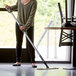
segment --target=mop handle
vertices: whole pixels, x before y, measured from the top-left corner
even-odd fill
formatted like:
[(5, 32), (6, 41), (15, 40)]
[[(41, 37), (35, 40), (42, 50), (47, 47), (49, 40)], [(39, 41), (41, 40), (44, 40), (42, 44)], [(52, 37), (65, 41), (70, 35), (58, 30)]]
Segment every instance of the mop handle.
[(12, 12), (7, 4), (3, 4), (6, 6), (4, 7), (8, 7), (8, 12), (11, 13)]

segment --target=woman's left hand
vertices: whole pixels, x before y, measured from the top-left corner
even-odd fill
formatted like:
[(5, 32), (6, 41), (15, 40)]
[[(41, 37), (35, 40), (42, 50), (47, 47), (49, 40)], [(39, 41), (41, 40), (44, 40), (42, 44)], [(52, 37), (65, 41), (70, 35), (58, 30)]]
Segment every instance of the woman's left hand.
[(19, 27), (22, 32), (24, 30), (24, 26), (21, 26)]

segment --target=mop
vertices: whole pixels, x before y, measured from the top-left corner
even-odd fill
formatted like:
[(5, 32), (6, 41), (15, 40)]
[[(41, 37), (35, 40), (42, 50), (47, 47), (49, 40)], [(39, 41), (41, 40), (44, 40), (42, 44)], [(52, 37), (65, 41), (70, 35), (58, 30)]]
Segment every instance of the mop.
[[(46, 70), (55, 69), (59, 69), (57, 68), (49, 68), (49, 67), (41, 55), (38, 50), (34, 45), (24, 30), (21, 31), (23, 32), (25, 36), (28, 40), (37, 53), (43, 62), (45, 64), (46, 68), (38, 68), (38, 70)], [(11, 13), (11, 14), (17, 23), (19, 27), (20, 26), (21, 26), (14, 14), (12, 12), (10, 8), (8, 8), (8, 12)], [(6, 3), (5, 6), (8, 6)]]

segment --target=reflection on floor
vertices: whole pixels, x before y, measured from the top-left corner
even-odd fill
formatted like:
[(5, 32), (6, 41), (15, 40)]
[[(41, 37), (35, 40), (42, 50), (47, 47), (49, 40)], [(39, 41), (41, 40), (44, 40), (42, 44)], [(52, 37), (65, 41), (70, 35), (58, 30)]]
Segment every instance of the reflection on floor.
[[(56, 67), (60, 69), (45, 70), (38, 70), (31, 67), (31, 64), (23, 64), (19, 67), (13, 67), (12, 64), (0, 64), (0, 76), (76, 76), (76, 70), (66, 70), (62, 69), (65, 67), (69, 67), (72, 65), (68, 64), (47, 64), (51, 67)], [(45, 65), (41, 64), (37, 64), (38, 68), (45, 68)]]

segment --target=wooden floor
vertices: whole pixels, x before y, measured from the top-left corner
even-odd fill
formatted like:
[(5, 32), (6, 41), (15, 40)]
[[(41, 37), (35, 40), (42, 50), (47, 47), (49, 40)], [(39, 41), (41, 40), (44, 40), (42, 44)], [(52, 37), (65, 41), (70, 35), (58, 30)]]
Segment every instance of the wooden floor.
[(12, 64), (8, 64), (4, 63), (2, 64), (1, 62), (0, 67), (0, 76), (76, 76), (76, 70), (64, 70), (63, 68), (67, 67), (71, 67), (71, 65), (69, 64), (48, 64), (50, 68), (55, 67), (56, 68), (60, 68), (58, 69), (44, 70), (37, 70), (37, 68), (45, 68), (45, 65), (43, 64), (37, 64), (38, 67), (35, 69), (31, 67), (31, 64), (23, 64), (19, 67), (13, 67)]

